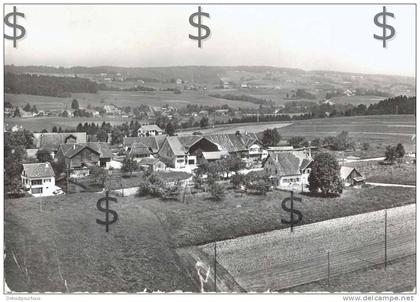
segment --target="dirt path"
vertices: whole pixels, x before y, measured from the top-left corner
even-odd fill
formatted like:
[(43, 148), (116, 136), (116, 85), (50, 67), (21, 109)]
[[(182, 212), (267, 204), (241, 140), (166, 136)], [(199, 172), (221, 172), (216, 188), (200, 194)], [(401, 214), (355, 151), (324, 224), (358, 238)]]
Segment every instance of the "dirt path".
[(376, 186), (391, 187), (395, 187), (412, 188), (416, 188), (416, 186), (414, 185), (395, 184), (387, 183), (382, 183), (370, 182), (366, 182), (366, 184)]

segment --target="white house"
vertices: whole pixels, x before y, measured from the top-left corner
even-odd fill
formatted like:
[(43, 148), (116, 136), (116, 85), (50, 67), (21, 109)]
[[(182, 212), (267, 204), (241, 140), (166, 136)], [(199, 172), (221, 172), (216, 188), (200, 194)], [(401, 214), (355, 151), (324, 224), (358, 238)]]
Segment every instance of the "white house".
[(27, 189), (30, 194), (36, 197), (45, 196), (50, 196), (54, 195), (54, 191), (57, 189), (55, 185), (55, 175), (50, 163), (39, 163), (23, 164), (23, 170), (21, 176), (22, 183), (24, 188)]
[(163, 131), (159, 126), (155, 125), (142, 125), (138, 130), (138, 137), (151, 136), (163, 135)]
[(303, 191), (309, 183), (308, 178), (311, 170), (310, 166), (313, 160), (309, 152), (305, 150), (295, 150), (293, 151), (269, 152), (268, 156), (264, 162), (263, 167), (266, 173), (271, 177), (274, 187), (285, 190)]

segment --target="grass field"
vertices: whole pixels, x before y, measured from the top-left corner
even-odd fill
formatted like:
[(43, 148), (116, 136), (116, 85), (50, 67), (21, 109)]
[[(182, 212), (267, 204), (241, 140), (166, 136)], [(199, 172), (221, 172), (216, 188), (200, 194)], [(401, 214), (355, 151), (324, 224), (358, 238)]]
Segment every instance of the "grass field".
[(330, 278), (328, 285), (328, 280), (323, 280), (302, 285), (284, 290), (281, 292), (333, 292), (337, 293), (344, 292), (360, 292), (364, 293), (371, 292), (411, 292), (415, 291), (416, 285), (416, 256), (412, 255), (407, 257), (390, 262), (385, 269), (383, 264), (350, 273), (344, 274)]
[[(111, 203), (111, 208), (116, 210), (120, 216), (118, 222), (110, 226), (110, 233), (106, 234), (103, 226), (96, 224), (95, 219), (104, 219), (104, 214), (96, 210), (96, 200), (104, 194), (92, 193), (79, 193), (54, 197), (5, 200), (5, 243), (6, 249), (5, 272), (7, 285), (14, 291), (128, 291), (159, 290), (170, 291), (181, 289), (185, 291), (198, 290), (197, 285), (180, 263), (175, 248), (243, 236), (288, 227), (280, 222), (280, 218), (288, 218), (288, 214), (281, 209), (281, 201), (289, 193), (276, 191), (264, 196), (242, 195), (230, 191), (223, 202), (215, 202), (208, 199), (208, 195), (196, 194), (187, 198), (188, 204), (172, 201), (161, 201), (155, 198), (119, 197), (117, 203)], [(295, 205), (304, 215), (303, 224), (408, 204), (415, 202), (415, 189), (378, 187), (346, 190), (341, 198), (320, 198), (301, 195), (303, 202)]]
[[(288, 227), (281, 223), (281, 218), (289, 219), (290, 214), (281, 209), (281, 201), (286, 197), (290, 196), (289, 192), (275, 191), (270, 193), (266, 196), (243, 195), (229, 191), (224, 201), (220, 202), (215, 202), (209, 199), (207, 194), (197, 194), (186, 200), (191, 199), (188, 204), (155, 199), (139, 200), (142, 205), (156, 214), (170, 233), (175, 245), (179, 247), (193, 245), (197, 245), (209, 242), (233, 238)], [(415, 202), (415, 189), (382, 187), (368, 187), (360, 189), (350, 188), (346, 190), (340, 198), (321, 198), (298, 194), (296, 195), (302, 198), (302, 203), (296, 203), (296, 208), (303, 213), (303, 224), (311, 223), (324, 220), (404, 205)]]
[[(105, 227), (96, 223), (96, 218), (104, 220), (105, 214), (97, 210), (96, 205), (97, 199), (102, 195), (95, 193), (82, 193), (46, 198), (30, 198), (5, 200), (5, 276), (8, 287), (14, 291), (44, 292), (49, 291), (67, 292), (84, 291), (138, 292), (146, 290), (174, 291), (178, 288), (189, 292), (195, 288), (180, 266), (171, 241), (155, 215), (140, 205), (136, 198), (119, 198), (117, 203), (110, 202), (110, 207), (118, 212), (119, 220), (110, 227), (110, 233), (105, 233)], [(39, 210), (42, 202), (42, 211)]]

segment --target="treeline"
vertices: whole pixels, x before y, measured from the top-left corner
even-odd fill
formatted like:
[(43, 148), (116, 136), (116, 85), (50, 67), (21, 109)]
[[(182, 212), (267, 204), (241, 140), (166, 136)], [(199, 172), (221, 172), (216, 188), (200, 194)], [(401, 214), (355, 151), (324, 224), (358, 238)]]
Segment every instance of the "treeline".
[(416, 110), (416, 96), (409, 97), (405, 96), (396, 96), (398, 97), (389, 98), (374, 104), (369, 105), (364, 113), (367, 115), (394, 114), (415, 114)]
[(72, 93), (81, 93), (79, 92), (96, 93), (98, 90), (97, 83), (90, 80), (76, 77), (62, 77), (38, 75), (6, 73), (5, 78), (5, 93), (38, 95), (60, 97), (70, 97)]
[(241, 95), (223, 94), (225, 95), (217, 94), (210, 94), (209, 96), (217, 98), (228, 99), (226, 100), (242, 101), (251, 103), (259, 105), (263, 105), (270, 106), (275, 104), (272, 100), (268, 100), (254, 97), (246, 95)]

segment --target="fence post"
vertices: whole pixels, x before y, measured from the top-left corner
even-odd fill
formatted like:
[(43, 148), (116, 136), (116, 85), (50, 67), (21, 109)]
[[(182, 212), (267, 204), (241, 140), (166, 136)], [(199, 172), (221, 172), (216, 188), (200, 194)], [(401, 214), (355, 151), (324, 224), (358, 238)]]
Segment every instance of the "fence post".
[(217, 264), (216, 259), (217, 255), (216, 240), (214, 243), (214, 292), (217, 292), (217, 283), (216, 279), (217, 275), (216, 268)]
[(386, 270), (387, 264), (387, 211), (385, 208), (385, 212), (384, 227), (384, 238), (385, 236), (384, 247), (385, 268)]
[(330, 285), (330, 252), (331, 251), (327, 250), (327, 257), (328, 273), (328, 288)]

